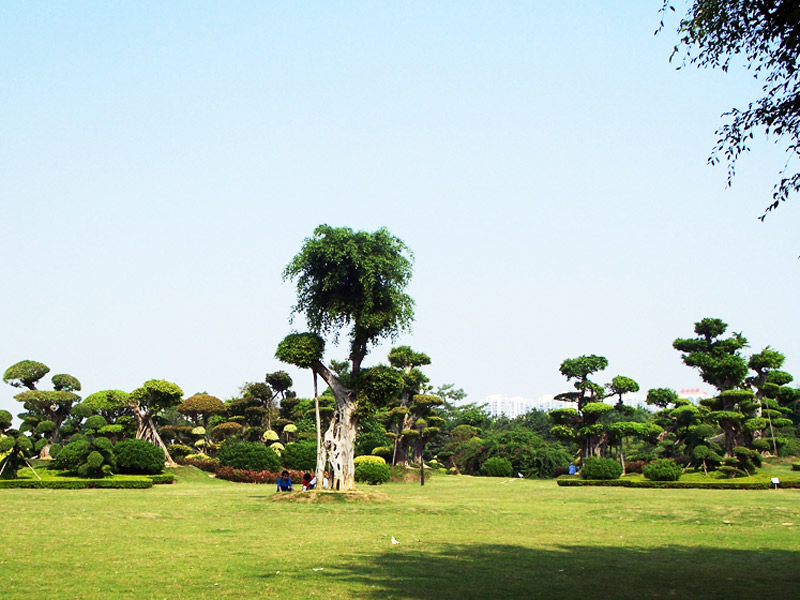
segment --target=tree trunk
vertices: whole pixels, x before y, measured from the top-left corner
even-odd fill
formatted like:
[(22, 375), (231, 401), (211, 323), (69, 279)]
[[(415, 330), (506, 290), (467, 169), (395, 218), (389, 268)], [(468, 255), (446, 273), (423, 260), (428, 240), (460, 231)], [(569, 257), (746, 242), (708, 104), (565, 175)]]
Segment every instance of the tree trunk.
[(131, 410), (137, 422), (137, 431), (136, 438), (145, 440), (161, 448), (165, 456), (165, 462), (166, 466), (171, 467), (177, 466), (171, 457), (165, 444), (158, 433), (152, 415), (147, 411), (143, 411), (139, 406), (132, 406)]
[(336, 376), (318, 360), (312, 367), (313, 371), (321, 376), (331, 389), (335, 399), (335, 406), (332, 418), (324, 437), (324, 443), (329, 453), (328, 458), (332, 470), (330, 485), (330, 489), (341, 491), (351, 491), (355, 489), (354, 464), (355, 441), (357, 429), (357, 418), (355, 412), (357, 407), (352, 390), (345, 388)]
[(624, 455), (624, 451), (623, 440), (621, 436), (620, 438), (620, 460), (622, 468), (622, 476), (626, 476), (626, 468)]
[(317, 458), (316, 462), (315, 475), (317, 483), (317, 489), (322, 489), (323, 475), (327, 458), (327, 448), (322, 442), (321, 422), (319, 408), (317, 377), (317, 373), (313, 372), (314, 382), (314, 390), (315, 412), (316, 428), (317, 450)]

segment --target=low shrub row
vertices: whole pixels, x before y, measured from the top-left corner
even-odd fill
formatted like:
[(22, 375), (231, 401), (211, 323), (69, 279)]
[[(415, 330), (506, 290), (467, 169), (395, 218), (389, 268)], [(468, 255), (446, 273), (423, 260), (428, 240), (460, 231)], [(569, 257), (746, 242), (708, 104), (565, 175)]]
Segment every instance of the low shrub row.
[[(564, 487), (600, 486), (610, 486), (634, 488), (664, 488), (687, 489), (693, 488), (700, 489), (728, 489), (761, 490), (773, 487), (769, 481), (738, 481), (734, 479), (711, 481), (662, 481), (622, 479), (610, 480), (590, 480), (574, 478), (558, 478), (557, 485)], [(779, 487), (784, 489), (789, 488), (800, 488), (800, 481), (782, 481)]]
[(800, 462), (797, 462), (793, 463), (791, 468), (795, 471), (800, 471)]
[(156, 484), (166, 484), (174, 482), (174, 476), (170, 474), (162, 474), (149, 477), (119, 479), (115, 478), (101, 479), (85, 479), (73, 478), (35, 480), (37, 479), (26, 479), (4, 480), (0, 481), (0, 489), (21, 488), (30, 489), (34, 488), (45, 489), (85, 489), (89, 488), (100, 489), (144, 489), (149, 488)]
[[(280, 476), (280, 468), (276, 472), (265, 470), (259, 471), (248, 469), (239, 469), (229, 466), (223, 465), (218, 461), (214, 459), (183, 458), (175, 460), (178, 464), (186, 466), (194, 466), (204, 471), (215, 474), (217, 478), (235, 482), (246, 483), (269, 484), (275, 484)], [(287, 469), (294, 484), (301, 487), (303, 471)]]

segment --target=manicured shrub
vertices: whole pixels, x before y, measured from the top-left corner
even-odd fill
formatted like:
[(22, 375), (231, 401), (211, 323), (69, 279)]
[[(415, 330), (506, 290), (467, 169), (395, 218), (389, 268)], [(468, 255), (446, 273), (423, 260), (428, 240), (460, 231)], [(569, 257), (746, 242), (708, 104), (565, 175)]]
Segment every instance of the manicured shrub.
[(794, 462), (796, 463), (792, 463), (792, 470), (796, 471), (800, 471), (800, 462)]
[(383, 458), (387, 463), (391, 459), (393, 452), (393, 448), (389, 446), (378, 446), (373, 448), (371, 452), (372, 455), (379, 456)]
[(354, 465), (369, 463), (378, 464), (386, 464), (386, 460), (380, 456), (374, 455), (362, 455), (354, 457)]
[(316, 446), (316, 442), (294, 442), (286, 445), (281, 454), (283, 466), (289, 469), (295, 469), (301, 471), (313, 471), (316, 467), (317, 451)]
[(220, 445), (218, 456), (219, 461), (222, 466), (227, 466), (237, 469), (243, 469), (255, 471), (267, 471), (277, 472), (281, 470), (281, 461), (275, 451), (257, 442), (249, 442), (229, 440)]
[(513, 477), (513, 467), (511, 463), (508, 459), (501, 457), (491, 457), (484, 462), (480, 470), (481, 475), (492, 477)]
[(644, 466), (643, 471), (645, 478), (654, 481), (678, 481), (682, 471), (681, 467), (671, 459), (658, 459)]
[(194, 452), (192, 448), (186, 445), (182, 444), (171, 444), (167, 446), (168, 450), (173, 459), (184, 458)]
[(354, 476), (356, 481), (362, 483), (367, 483), (370, 485), (377, 485), (389, 481), (391, 474), (389, 467), (385, 463), (364, 461), (356, 465)]
[(611, 480), (618, 479), (622, 473), (622, 467), (616, 460), (609, 458), (590, 457), (584, 460), (581, 470), (581, 475), (583, 479), (590, 480)]
[(77, 473), (81, 477), (99, 478), (108, 475), (115, 466), (115, 458), (110, 441), (105, 437), (89, 438), (80, 434), (74, 434), (70, 442), (57, 451), (54, 461), (55, 468)]
[(113, 448), (118, 471), (122, 473), (139, 474), (156, 474), (164, 471), (165, 457), (163, 451), (155, 445), (141, 439), (126, 439), (117, 443)]

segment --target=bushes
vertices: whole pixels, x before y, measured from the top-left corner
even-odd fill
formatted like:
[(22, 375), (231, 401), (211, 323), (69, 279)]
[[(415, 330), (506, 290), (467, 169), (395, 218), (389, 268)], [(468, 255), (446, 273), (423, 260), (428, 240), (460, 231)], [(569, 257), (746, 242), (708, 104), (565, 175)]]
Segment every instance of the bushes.
[(480, 470), (481, 475), (492, 477), (513, 477), (513, 468), (511, 463), (508, 459), (501, 457), (492, 457), (485, 461)]
[(646, 479), (654, 481), (678, 481), (682, 471), (681, 467), (671, 459), (658, 459), (648, 464), (643, 467), (643, 473)]
[(122, 473), (137, 474), (157, 474), (163, 471), (165, 463), (165, 457), (163, 451), (153, 444), (141, 439), (126, 439), (117, 443), (113, 449), (117, 465), (117, 470)]
[(218, 455), (220, 465), (240, 469), (256, 471), (265, 471), (279, 472), (281, 468), (281, 462), (275, 451), (257, 442), (247, 442), (228, 440), (221, 445)]
[(800, 462), (797, 462), (793, 463), (791, 468), (795, 471), (800, 471)]
[(285, 468), (303, 471), (314, 471), (316, 467), (317, 451), (316, 446), (316, 442), (294, 442), (286, 445), (282, 452), (282, 461)]
[(194, 452), (192, 448), (186, 445), (182, 444), (171, 444), (167, 446), (168, 450), (173, 459), (184, 458)]
[(101, 478), (107, 476), (116, 465), (112, 444), (108, 439), (103, 437), (89, 438), (80, 434), (74, 434), (70, 442), (62, 448), (55, 444), (51, 448), (51, 455), (54, 459), (55, 467), (71, 472), (75, 472), (81, 477)]
[(370, 463), (377, 464), (386, 464), (386, 460), (380, 456), (376, 455), (361, 455), (355, 457), (353, 463), (357, 466), (360, 464)]
[(590, 480), (611, 480), (618, 479), (622, 473), (622, 467), (616, 460), (609, 458), (604, 458), (590, 457), (585, 460), (581, 470), (581, 475), (583, 479)]
[[(391, 474), (389, 467), (384, 463), (363, 461), (356, 465), (354, 477), (357, 482), (364, 482), (370, 485), (377, 485), (389, 481)], [(376, 459), (381, 457), (372, 457)]]

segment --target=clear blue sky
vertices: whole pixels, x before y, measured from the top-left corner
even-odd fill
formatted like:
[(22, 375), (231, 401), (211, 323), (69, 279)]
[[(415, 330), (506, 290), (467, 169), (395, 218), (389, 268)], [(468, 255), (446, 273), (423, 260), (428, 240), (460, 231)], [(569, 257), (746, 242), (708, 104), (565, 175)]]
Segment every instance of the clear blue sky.
[[(661, 0), (646, 2), (416, 2), (394, 3), (141, 2), (3, 3), (0, 8), (0, 252), (2, 269), (0, 369), (27, 358), (79, 377), (87, 394), (107, 387), (131, 390), (152, 377), (175, 381), (188, 395), (202, 390), (226, 399), (244, 382), (285, 367), (302, 396), (311, 393), (310, 376), (277, 363), (273, 349), (288, 332), (294, 288), (281, 280), (281, 271), (318, 223), (372, 230), (384, 225), (410, 245), (417, 259), (410, 292), (417, 302), (414, 332), (400, 340), (434, 359), (427, 371), (434, 385), (453, 382), (477, 402), (492, 393), (533, 397), (568, 389), (557, 368), (563, 359), (589, 353), (606, 355), (611, 363), (599, 382), (625, 373), (643, 387), (695, 387), (700, 381), (671, 347), (672, 339), (691, 336), (693, 322), (707, 316), (723, 318), (758, 350), (768, 344), (788, 355), (787, 368), (800, 376), (798, 199), (758, 223), (784, 157), (769, 141), (743, 160), (732, 189), (726, 189), (725, 168), (705, 165), (723, 112), (752, 98), (759, 89), (747, 73), (679, 70), (669, 60), (677, 17), (656, 37)], [(0, 408), (21, 412), (12, 387), (0, 384)], [(385, 360), (388, 344), (372, 352), (370, 361)], [(332, 347), (328, 358), (345, 358), (346, 348)]]

